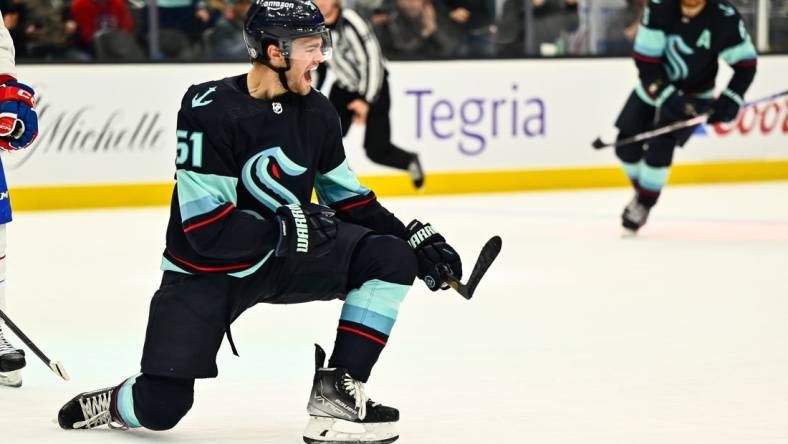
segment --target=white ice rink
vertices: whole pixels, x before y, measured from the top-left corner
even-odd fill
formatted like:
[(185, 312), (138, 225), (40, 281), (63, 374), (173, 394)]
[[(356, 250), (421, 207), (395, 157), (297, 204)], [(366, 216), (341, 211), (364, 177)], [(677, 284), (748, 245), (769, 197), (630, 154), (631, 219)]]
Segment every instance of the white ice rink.
[[(628, 189), (385, 200), (385, 204), (403, 219), (415, 217), (432, 222), (462, 254), (469, 269), (483, 241), (493, 234), (503, 235), (503, 252), (470, 302), (449, 291), (433, 295), (419, 281), (403, 305), (397, 325), (367, 387), (372, 398), (401, 409), (401, 443), (435, 444), (498, 443), (551, 444), (593, 443), (662, 444), (788, 443), (788, 183), (668, 188), (639, 239), (619, 239), (619, 213), (631, 196)], [(315, 303), (297, 306), (257, 306), (239, 319), (233, 331), (241, 358), (232, 356), (226, 342), (219, 354), (219, 379), (197, 381), (195, 406), (175, 429), (168, 432), (95, 430), (61, 431), (54, 420), (60, 406), (78, 392), (118, 383), (138, 370), (149, 298), (157, 287), (167, 208), (18, 214), (9, 228), (7, 304), (12, 318), (52, 357), (63, 361), (73, 380), (62, 383), (30, 353), (23, 389), (0, 388), (0, 443), (299, 443), (306, 420), (305, 407), (312, 377), (313, 341), (331, 348), (341, 302)]]

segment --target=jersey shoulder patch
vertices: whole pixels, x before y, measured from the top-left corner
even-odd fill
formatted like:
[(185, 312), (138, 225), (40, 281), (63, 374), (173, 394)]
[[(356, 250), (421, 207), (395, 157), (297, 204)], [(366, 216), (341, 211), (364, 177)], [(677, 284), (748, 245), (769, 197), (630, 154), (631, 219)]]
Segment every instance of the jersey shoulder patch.
[(214, 80), (198, 84), (191, 85), (184, 96), (181, 105), (183, 109), (209, 109), (226, 106), (230, 103), (238, 100), (240, 91), (236, 84), (241, 76), (235, 76), (222, 79)]
[(209, 105), (213, 102), (213, 98), (208, 99), (208, 96), (215, 92), (217, 88), (216, 86), (211, 86), (206, 88), (203, 92), (199, 92), (194, 95), (191, 100), (191, 107), (196, 108)]
[(736, 8), (732, 5), (726, 1), (717, 1), (717, 9), (719, 13), (724, 17), (734, 17), (738, 16)]
[(724, 0), (718, 0), (715, 7), (717, 15), (715, 19), (718, 25), (717, 27), (723, 35), (727, 36), (724, 40), (728, 42), (747, 41), (751, 39), (745, 23), (738, 11), (732, 4)]
[(227, 119), (230, 114), (229, 110), (228, 88), (219, 81), (212, 81), (190, 86), (182, 98), (180, 110), (178, 114), (178, 131), (191, 133), (197, 131), (215, 140), (227, 138)]
[(237, 90), (234, 89), (223, 79), (203, 83), (190, 86), (182, 98), (180, 112), (192, 118), (196, 122), (201, 122), (202, 126), (213, 127), (239, 114), (237, 110), (243, 101)]
[(221, 82), (213, 81), (212, 81), (190, 86), (183, 98), (182, 103), (182, 108), (196, 109), (199, 108), (206, 107), (213, 104), (217, 97), (217, 88), (218, 90)]

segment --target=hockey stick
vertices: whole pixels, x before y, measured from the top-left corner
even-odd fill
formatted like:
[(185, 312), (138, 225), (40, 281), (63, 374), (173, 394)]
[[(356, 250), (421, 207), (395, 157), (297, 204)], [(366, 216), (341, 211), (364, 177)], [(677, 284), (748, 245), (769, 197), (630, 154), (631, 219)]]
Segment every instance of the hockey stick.
[(451, 272), (448, 268), (445, 271), (445, 282), (466, 299), (470, 300), (475, 290), (482, 278), (498, 255), (502, 246), (502, 239), (497, 235), (489, 239), (482, 249), (466, 284), (462, 284)]
[[(644, 132), (631, 137), (613, 142), (603, 142), (599, 136), (592, 142), (592, 146), (595, 150), (607, 147), (614, 147), (629, 144), (656, 137), (668, 133), (703, 123), (706, 121), (711, 112), (707, 112), (687, 120), (675, 122), (666, 126), (656, 129)], [(742, 108), (751, 106), (760, 103), (773, 100), (788, 94), (788, 89), (781, 92), (757, 99), (747, 103)]]
[(24, 343), (54, 372), (64, 380), (69, 380), (69, 376), (62, 365), (59, 361), (52, 361), (18, 328), (2, 310), (0, 310), (0, 316), (15, 335)]

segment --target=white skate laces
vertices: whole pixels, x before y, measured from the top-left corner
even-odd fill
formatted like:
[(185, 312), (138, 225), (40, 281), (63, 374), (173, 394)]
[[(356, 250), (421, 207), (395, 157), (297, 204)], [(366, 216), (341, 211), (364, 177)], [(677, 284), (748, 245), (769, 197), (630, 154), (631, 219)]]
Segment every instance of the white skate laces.
[(74, 424), (74, 429), (83, 428), (94, 428), (105, 424), (114, 429), (128, 429), (124, 424), (117, 425), (113, 424), (113, 419), (110, 410), (112, 391), (106, 391), (92, 396), (78, 399), (85, 421), (79, 421)]
[(345, 374), (342, 382), (345, 390), (355, 399), (355, 406), (358, 412), (358, 419), (363, 421), (366, 416), (366, 406), (368, 399), (364, 389), (364, 383), (356, 380), (347, 374)]
[(5, 338), (3, 334), (2, 328), (0, 328), (0, 355), (17, 352), (17, 349), (10, 344)]

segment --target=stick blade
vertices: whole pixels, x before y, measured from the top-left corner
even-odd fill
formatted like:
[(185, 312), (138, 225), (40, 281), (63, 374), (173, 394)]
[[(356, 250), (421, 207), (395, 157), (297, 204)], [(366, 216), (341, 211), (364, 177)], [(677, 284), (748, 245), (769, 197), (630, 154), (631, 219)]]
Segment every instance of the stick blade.
[(460, 294), (467, 299), (471, 299), (476, 288), (481, 280), (500, 252), (502, 247), (502, 240), (500, 236), (496, 235), (487, 241), (483, 247), (480, 253), (476, 263), (467, 283), (464, 287)]
[(50, 361), (49, 366), (52, 371), (59, 376), (64, 380), (68, 381), (70, 378), (64, 367), (61, 362), (57, 361)]
[(595, 149), (599, 149), (603, 148), (607, 146), (601, 139), (602, 138), (597, 137), (592, 143), (592, 147)]

